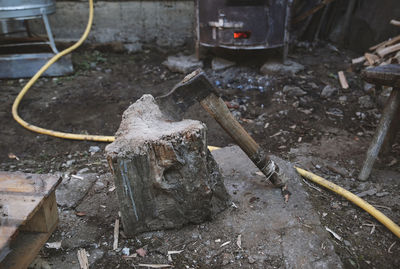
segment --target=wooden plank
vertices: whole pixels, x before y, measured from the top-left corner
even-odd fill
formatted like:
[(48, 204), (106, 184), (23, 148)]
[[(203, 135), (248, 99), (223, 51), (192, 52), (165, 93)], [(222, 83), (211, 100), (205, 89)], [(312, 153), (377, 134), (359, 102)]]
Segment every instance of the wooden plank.
[(34, 215), (39, 208), (43, 202), (43, 197), (28, 195), (24, 196), (11, 194), (2, 194), (0, 197), (0, 204), (4, 207), (8, 207), (8, 214), (0, 216), (0, 223), (2, 223), (0, 229), (4, 226), (18, 226), (23, 224)]
[(58, 222), (56, 222), (52, 228), (46, 233), (27, 232), (23, 232), (19, 233), (16, 239), (12, 241), (10, 247), (12, 251), (7, 256), (0, 264), (0, 268), (15, 269), (26, 269), (36, 257), (42, 247), (57, 227)]
[[(62, 179), (51, 175), (44, 175), (26, 174), (18, 172), (8, 172), (0, 171), (0, 252), (7, 248), (10, 242), (16, 235), (21, 225), (25, 224), (32, 219), (32, 223), (25, 228), (35, 231), (48, 231), (58, 219), (57, 205), (55, 199), (55, 189)], [(37, 212), (38, 214), (34, 219)]]
[(38, 195), (46, 196), (54, 190), (58, 185), (62, 179), (53, 175), (43, 174), (27, 174), (19, 172), (8, 172), (0, 171), (0, 192), (5, 193), (11, 192), (24, 194), (27, 193), (32, 194), (34, 193)]

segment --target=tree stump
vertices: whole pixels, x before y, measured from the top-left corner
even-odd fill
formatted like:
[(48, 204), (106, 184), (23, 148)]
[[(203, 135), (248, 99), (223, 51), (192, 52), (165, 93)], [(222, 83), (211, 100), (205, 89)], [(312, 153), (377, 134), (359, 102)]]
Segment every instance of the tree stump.
[(120, 127), (116, 134), (116, 140), (106, 147), (107, 158), (114, 177), (118, 197), (119, 201), (123, 227), (126, 235), (131, 236), (141, 232), (163, 229), (178, 228), (188, 223), (200, 223), (210, 219), (227, 206), (229, 197), (223, 184), (223, 180), (217, 164), (207, 148), (205, 124), (194, 120), (185, 120), (177, 122), (171, 122), (162, 113), (151, 95), (144, 95), (124, 112)]

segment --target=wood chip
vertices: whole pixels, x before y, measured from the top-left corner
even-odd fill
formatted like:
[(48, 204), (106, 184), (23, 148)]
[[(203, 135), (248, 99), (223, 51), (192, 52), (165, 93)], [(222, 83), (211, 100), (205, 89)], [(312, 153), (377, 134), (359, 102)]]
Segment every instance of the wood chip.
[(348, 83), (343, 71), (339, 71), (338, 74), (339, 80), (342, 88), (344, 89), (348, 89), (349, 87)]
[(137, 266), (141, 267), (156, 268), (169, 268), (173, 267), (172, 265), (164, 264), (138, 264)]
[(116, 250), (118, 248), (118, 244), (119, 230), (119, 219), (117, 219), (115, 220), (114, 231), (114, 235), (113, 250)]
[(337, 240), (342, 241), (343, 240), (341, 236), (340, 236), (329, 228), (327, 227), (325, 227), (326, 230), (334, 236)]
[(391, 251), (392, 247), (397, 243), (395, 242), (393, 243), (392, 243), (390, 247), (388, 249), (388, 253), (393, 253)]
[(137, 257), (139, 255), (137, 253), (133, 253), (135, 254), (127, 255), (122, 256), (122, 258), (127, 259), (132, 259)]
[(225, 243), (221, 244), (220, 248), (221, 248), (231, 243), (231, 241), (226, 241), (228, 242), (223, 242)]
[(237, 243), (237, 246), (241, 249), (242, 248), (241, 243), (242, 245), (241, 236), (243, 235), (240, 235), (242, 234), (238, 235), (236, 245)]
[(114, 191), (116, 187), (114, 186), (110, 188), (108, 188), (110, 189), (107, 191), (112, 192)]
[(57, 242), (46, 243), (46, 247), (49, 248), (56, 249), (60, 249), (61, 247), (61, 243), (63, 242), (59, 241)]
[(86, 251), (85, 249), (79, 249), (77, 253), (77, 255), (80, 266), (81, 269), (88, 269), (89, 265)]
[(13, 153), (9, 153), (8, 156), (8, 158), (12, 159), (21, 160)]
[(136, 252), (139, 256), (144, 257), (148, 254), (147, 253), (145, 249), (141, 248), (137, 249), (136, 248)]
[(87, 214), (86, 212), (79, 211), (81, 212), (76, 212), (76, 214), (75, 212), (76, 216), (81, 216), (79, 217), (84, 216), (88, 215)]
[(80, 176), (75, 175), (71, 175), (72, 178), (77, 178), (75, 179), (83, 180), (84, 178)]
[(185, 250), (181, 250), (177, 251), (168, 251), (168, 255), (179, 254), (183, 252)]

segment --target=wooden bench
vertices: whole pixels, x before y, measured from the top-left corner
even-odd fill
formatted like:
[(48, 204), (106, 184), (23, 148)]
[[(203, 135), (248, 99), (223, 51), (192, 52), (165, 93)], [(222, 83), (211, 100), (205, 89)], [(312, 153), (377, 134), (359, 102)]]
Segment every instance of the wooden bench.
[(51, 175), (26, 174), (17, 172), (4, 172), (0, 171), (0, 268), (14, 269), (27, 268), (34, 259), (42, 247), (56, 228), (58, 223), (58, 212), (55, 194), (55, 190), (62, 179)]
[(361, 73), (362, 78), (368, 82), (380, 86), (386, 86), (393, 87), (392, 91), (383, 111), (381, 118), (373, 139), (368, 149), (364, 163), (358, 178), (363, 181), (367, 180), (371, 172), (374, 163), (380, 151), (383, 144), (391, 145), (391, 140), (393, 140), (397, 131), (397, 120), (393, 119), (399, 114), (400, 108), (400, 64), (389, 64), (385, 65), (366, 69)]

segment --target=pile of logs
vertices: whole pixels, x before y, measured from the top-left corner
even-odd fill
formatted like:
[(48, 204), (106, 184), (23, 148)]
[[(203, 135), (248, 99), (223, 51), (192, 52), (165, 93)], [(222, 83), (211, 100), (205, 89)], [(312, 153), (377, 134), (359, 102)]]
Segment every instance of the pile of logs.
[[(356, 58), (352, 60), (352, 64), (362, 64), (362, 62), (364, 66), (378, 66), (382, 65), (400, 63), (400, 35), (399, 35), (369, 48), (369, 52), (366, 52), (363, 56)], [(396, 26), (400, 26), (400, 21), (391, 20), (391, 24)]]

